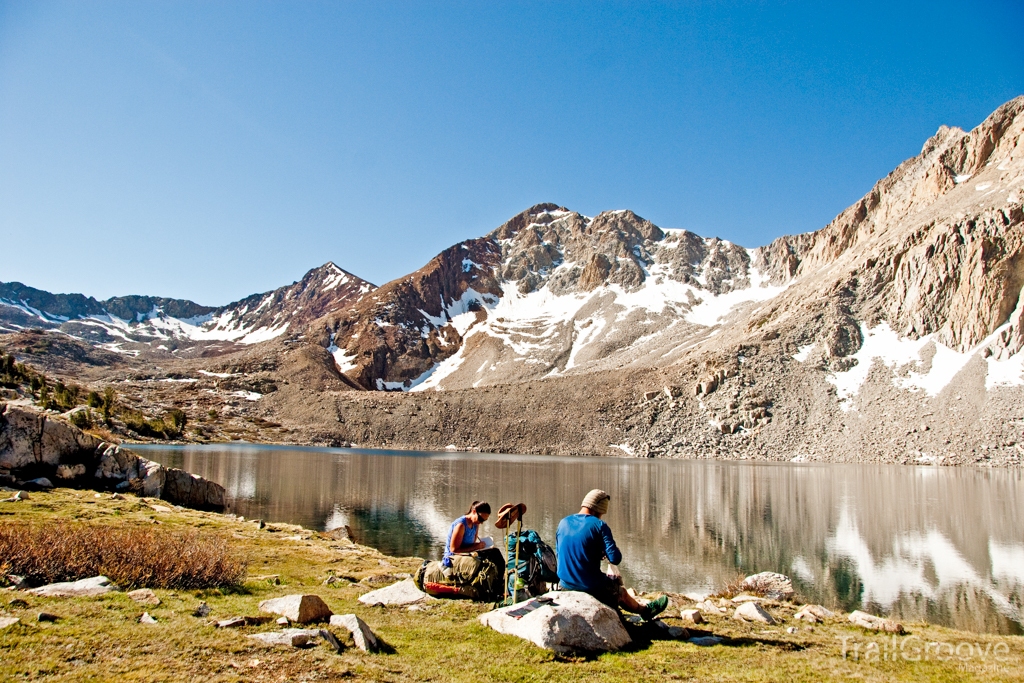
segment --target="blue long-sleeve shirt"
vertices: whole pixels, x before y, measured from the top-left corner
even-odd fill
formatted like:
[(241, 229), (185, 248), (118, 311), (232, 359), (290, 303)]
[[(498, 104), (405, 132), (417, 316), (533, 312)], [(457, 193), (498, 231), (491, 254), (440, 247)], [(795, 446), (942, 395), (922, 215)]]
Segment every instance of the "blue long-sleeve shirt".
[(591, 591), (599, 589), (607, 583), (600, 567), (601, 560), (606, 557), (611, 564), (620, 564), (622, 555), (613, 538), (610, 527), (595, 515), (576, 514), (564, 518), (559, 524), (556, 535), (556, 547), (558, 566), (557, 574), (562, 587), (567, 590)]

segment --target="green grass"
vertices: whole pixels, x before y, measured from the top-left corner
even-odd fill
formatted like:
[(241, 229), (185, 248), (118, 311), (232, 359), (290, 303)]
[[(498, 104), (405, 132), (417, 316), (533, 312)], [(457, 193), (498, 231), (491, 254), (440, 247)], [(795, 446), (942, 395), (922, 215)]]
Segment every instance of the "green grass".
[[(360, 579), (381, 574), (412, 573), (420, 563), (414, 558), (388, 558), (369, 548), (321, 538), (297, 527), (270, 524), (266, 530), (222, 515), (185, 510), (155, 512), (145, 501), (129, 497), (119, 502), (85, 492), (62, 490), (33, 495), (30, 501), (0, 504), (0, 524), (18, 522), (87, 521), (91, 523), (217, 534), (248, 562), (249, 577), (236, 589), (156, 590), (160, 606), (137, 605), (123, 593), (80, 599), (41, 598), (0, 588), (0, 616), (17, 616), (22, 622), (0, 632), (0, 680), (137, 681), (313, 681), (346, 680), (413, 681), (815, 681), (842, 680), (877, 681), (1024, 681), (1024, 638), (973, 634), (917, 623), (905, 625), (922, 642), (1006, 644), (1007, 654), (998, 662), (994, 656), (915, 662), (842, 658), (842, 637), (882, 647), (890, 638), (868, 633), (841, 620), (789, 635), (793, 608), (776, 605), (769, 610), (786, 618), (778, 627), (753, 627), (725, 617), (712, 618), (705, 629), (728, 639), (727, 644), (706, 648), (667, 639), (636, 645), (632, 651), (594, 656), (560, 657), (513, 637), (503, 636), (483, 627), (475, 620), (487, 607), (469, 602), (431, 601), (424, 611), (363, 606), (356, 600), (367, 588), (344, 580), (330, 586), (322, 585), (329, 574)], [(340, 656), (324, 645), (301, 650), (262, 647), (244, 636), (277, 627), (272, 624), (229, 630), (214, 629), (207, 621), (238, 615), (257, 615), (260, 600), (296, 592), (320, 594), (335, 613), (356, 612), (394, 651), (390, 654), (367, 654), (350, 647)], [(214, 610), (205, 620), (190, 615), (202, 599)], [(36, 623), (40, 610), (60, 615), (56, 623)], [(136, 623), (144, 610), (160, 621), (155, 626)], [(281, 584), (257, 577), (278, 574)], [(28, 607), (9, 605), (15, 598), (27, 601)]]

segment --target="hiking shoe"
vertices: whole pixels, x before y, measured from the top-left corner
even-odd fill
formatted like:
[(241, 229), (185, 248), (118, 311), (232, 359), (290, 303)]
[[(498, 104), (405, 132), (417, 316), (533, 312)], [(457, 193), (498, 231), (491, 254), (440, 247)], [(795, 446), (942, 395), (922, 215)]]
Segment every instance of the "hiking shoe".
[(658, 598), (647, 603), (640, 616), (642, 617), (644, 621), (652, 621), (656, 616), (660, 614), (668, 607), (669, 601), (668, 597), (663, 595)]

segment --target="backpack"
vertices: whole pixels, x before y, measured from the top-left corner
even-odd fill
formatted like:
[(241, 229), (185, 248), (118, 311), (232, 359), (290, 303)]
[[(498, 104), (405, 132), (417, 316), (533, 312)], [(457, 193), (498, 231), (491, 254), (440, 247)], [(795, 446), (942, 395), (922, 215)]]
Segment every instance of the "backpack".
[(502, 593), (502, 584), (501, 567), (503, 560), (499, 551), (492, 548), (465, 555), (453, 556), (452, 567), (446, 570), (438, 561), (424, 561), (414, 577), (414, 581), (419, 589), (435, 597), (464, 598), (487, 602), (500, 600)]
[[(550, 546), (533, 530), (524, 530), (518, 534), (513, 532), (509, 534), (507, 544), (506, 578), (508, 594), (516, 601), (524, 597), (538, 596), (548, 591), (545, 583), (554, 583), (558, 581), (556, 555)], [(516, 566), (516, 546), (517, 538), (519, 543), (518, 566)], [(523, 596), (524, 587), (527, 595)], [(518, 582), (519, 586), (518, 592), (516, 586)]]

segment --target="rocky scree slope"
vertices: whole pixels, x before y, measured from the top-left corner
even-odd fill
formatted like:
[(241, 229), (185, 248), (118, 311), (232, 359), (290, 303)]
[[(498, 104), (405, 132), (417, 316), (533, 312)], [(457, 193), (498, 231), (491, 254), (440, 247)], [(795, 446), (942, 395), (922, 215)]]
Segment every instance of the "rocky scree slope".
[(187, 355), (214, 354), (237, 349), (238, 345), (249, 345), (278, 337), (288, 332), (302, 330), (313, 320), (344, 309), (375, 286), (329, 263), (308, 272), (299, 282), (262, 294), (255, 294), (222, 307), (201, 306), (190, 301), (146, 296), (116, 297), (102, 301), (79, 294), (53, 294), (17, 283), (0, 283), (0, 331), (15, 331), (34, 328), (56, 330), (110, 350), (132, 355), (147, 354), (158, 357), (177, 352)]

